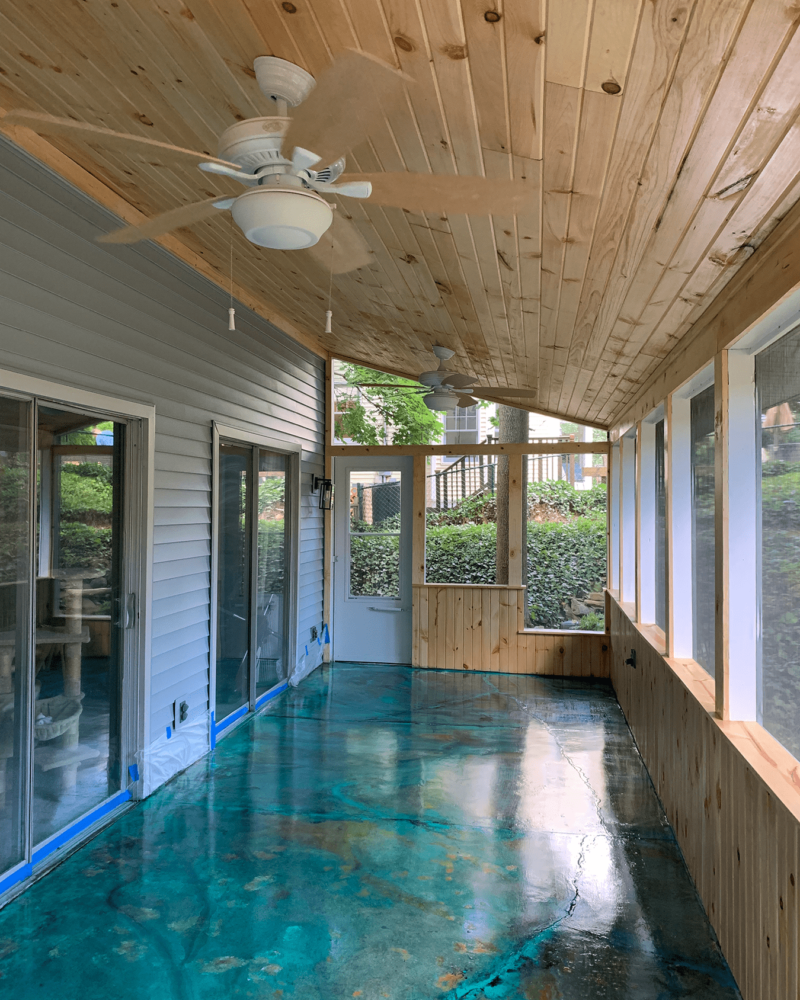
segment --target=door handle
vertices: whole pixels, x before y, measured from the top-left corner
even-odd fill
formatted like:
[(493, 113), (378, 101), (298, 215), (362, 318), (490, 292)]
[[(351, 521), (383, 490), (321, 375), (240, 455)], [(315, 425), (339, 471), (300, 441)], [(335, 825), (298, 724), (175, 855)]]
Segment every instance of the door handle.
[(368, 609), (376, 612), (399, 613), (403, 612), (409, 609), (400, 608), (380, 607), (368, 606)]

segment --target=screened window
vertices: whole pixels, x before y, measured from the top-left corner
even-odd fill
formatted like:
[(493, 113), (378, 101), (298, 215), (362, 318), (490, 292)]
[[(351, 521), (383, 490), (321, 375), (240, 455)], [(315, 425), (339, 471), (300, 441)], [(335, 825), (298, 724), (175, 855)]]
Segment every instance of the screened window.
[(693, 658), (713, 676), (714, 672), (715, 640), (715, 498), (714, 387), (711, 386), (691, 399), (690, 439), (692, 546), (692, 600)]
[(655, 423), (655, 622), (662, 630), (666, 631), (666, 616), (667, 566), (666, 551), (667, 547), (666, 526), (666, 495), (664, 419)]
[(762, 724), (796, 756), (800, 758), (800, 331), (784, 337), (756, 357), (756, 376), (761, 438), (760, 461), (761, 544), (760, 549), (760, 609), (761, 613), (760, 692)]

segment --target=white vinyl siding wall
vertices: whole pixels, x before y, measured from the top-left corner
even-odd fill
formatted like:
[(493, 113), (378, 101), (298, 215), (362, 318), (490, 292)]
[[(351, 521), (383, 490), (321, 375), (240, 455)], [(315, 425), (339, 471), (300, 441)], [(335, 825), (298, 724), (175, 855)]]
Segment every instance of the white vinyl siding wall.
[(235, 332), (228, 332), (226, 294), (158, 246), (146, 243), (131, 247), (97, 245), (93, 237), (120, 224), (117, 219), (7, 141), (0, 139), (0, 368), (156, 406), (156, 420), (150, 733), (153, 740), (171, 720), (173, 700), (188, 699), (192, 716), (208, 709), (212, 421), (302, 446), (301, 515), (298, 646), (300, 652), (322, 619), (322, 516), (310, 491), (312, 474), (323, 475), (324, 362), (238, 303)]

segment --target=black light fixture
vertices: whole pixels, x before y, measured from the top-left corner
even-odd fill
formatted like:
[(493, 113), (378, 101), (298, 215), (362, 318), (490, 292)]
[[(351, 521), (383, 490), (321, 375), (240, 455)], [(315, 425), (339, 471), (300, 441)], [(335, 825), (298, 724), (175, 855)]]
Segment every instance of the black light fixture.
[(326, 510), (331, 510), (333, 502), (333, 483), (331, 479), (313, 476), (313, 492), (319, 491), (319, 509)]

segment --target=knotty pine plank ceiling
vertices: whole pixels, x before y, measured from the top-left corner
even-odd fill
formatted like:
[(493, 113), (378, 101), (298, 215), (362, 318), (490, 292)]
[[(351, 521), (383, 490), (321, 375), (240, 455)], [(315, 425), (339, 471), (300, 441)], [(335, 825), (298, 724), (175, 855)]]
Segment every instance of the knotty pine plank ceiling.
[[(349, 171), (404, 170), (532, 178), (538, 192), (525, 216), (502, 218), (427, 215), (339, 199), (339, 210), (352, 217), (375, 255), (371, 267), (333, 278), (334, 334), (322, 334), (329, 279), (303, 252), (260, 251), (234, 232), (235, 282), (335, 353), (411, 374), (431, 366), (430, 346), (437, 342), (456, 350), (455, 366), (489, 384), (538, 389), (537, 407), (606, 426), (800, 196), (800, 132), (796, 119), (800, 94), (800, 5), (777, 0), (353, 0), (0, 0), (0, 106), (32, 108), (215, 153), (217, 136), (235, 120), (270, 113), (253, 77), (253, 58), (272, 53), (319, 75), (335, 54), (349, 47), (362, 49), (402, 68), (415, 79), (407, 104), (347, 160)], [(147, 215), (240, 187), (194, 169), (61, 137), (48, 140), (113, 192)], [(175, 234), (227, 281), (232, 223), (223, 216)]]

